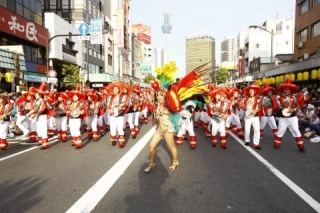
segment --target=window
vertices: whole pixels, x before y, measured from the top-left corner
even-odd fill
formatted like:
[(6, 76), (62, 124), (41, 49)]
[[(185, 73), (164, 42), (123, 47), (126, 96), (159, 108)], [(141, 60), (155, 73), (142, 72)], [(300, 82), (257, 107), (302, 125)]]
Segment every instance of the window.
[(302, 15), (308, 11), (309, 7), (309, 0), (306, 0), (302, 2), (300, 8), (300, 15)]
[(28, 0), (23, 0), (23, 5), (28, 8), (30, 8), (30, 2), (32, 1)]
[(320, 0), (313, 0), (313, 6), (318, 5), (316, 4), (320, 3)]
[(14, 1), (12, 0), (8, 0), (7, 2), (7, 6), (9, 10), (15, 13), (16, 11), (16, 5)]
[(305, 29), (299, 33), (299, 42), (305, 42), (307, 39), (307, 28)]
[(112, 55), (109, 55), (108, 53), (108, 65), (111, 66), (112, 66)]
[(16, 6), (16, 13), (21, 16), (23, 16), (23, 6), (22, 5), (17, 3)]
[(313, 25), (312, 26), (312, 36), (311, 34), (312, 38), (317, 36), (320, 35), (320, 21), (318, 22)]
[(30, 20), (30, 10), (26, 8), (24, 8), (24, 17), (29, 20)]
[(256, 44), (256, 48), (259, 49), (259, 44)]

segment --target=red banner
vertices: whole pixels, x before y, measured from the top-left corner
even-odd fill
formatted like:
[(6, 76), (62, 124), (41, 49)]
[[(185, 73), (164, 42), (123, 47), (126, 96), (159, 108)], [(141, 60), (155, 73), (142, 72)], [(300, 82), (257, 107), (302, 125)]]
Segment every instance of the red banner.
[(243, 73), (243, 61), (242, 57), (239, 57), (238, 62), (238, 76), (241, 76)]
[(5, 8), (4, 7), (0, 7), (0, 27), (1, 25), (0, 31), (4, 32), (11, 35), (18, 37), (37, 44), (45, 47), (46, 45), (49, 34), (48, 30), (40, 25), (39, 25), (24, 18), (16, 14), (11, 12)]

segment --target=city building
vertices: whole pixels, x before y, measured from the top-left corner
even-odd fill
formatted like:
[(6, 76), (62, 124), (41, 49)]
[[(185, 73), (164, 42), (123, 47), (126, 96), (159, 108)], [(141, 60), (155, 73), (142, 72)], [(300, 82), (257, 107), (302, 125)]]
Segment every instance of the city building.
[(226, 62), (228, 62), (234, 65), (234, 68), (237, 63), (237, 38), (229, 36), (223, 39), (221, 43), (221, 63)]
[[(25, 90), (27, 86), (37, 86), (40, 82), (47, 81), (46, 66), (45, 57), (47, 41), (49, 35), (47, 29), (42, 26), (41, 0), (35, 0), (31, 2), (27, 1), (19, 1), (12, 0), (10, 1), (1, 1), (0, 12), (0, 21), (1, 25), (0, 32), (0, 56), (1, 88), (9, 92), (14, 90), (19, 91), (22, 84)], [(5, 82), (6, 73), (10, 73), (14, 79), (13, 84)]]
[[(208, 33), (193, 33), (195, 34), (191, 34), (186, 37), (186, 49), (185, 47), (186, 55), (186, 71), (189, 72), (201, 65), (209, 62), (211, 63), (206, 66), (208, 69), (209, 67), (214, 68), (216, 67), (215, 42), (215, 38)], [(211, 82), (212, 80), (212, 76), (213, 72), (211, 73), (207, 72), (204, 76), (201, 77), (207, 82)]]
[(163, 64), (169, 63), (171, 59), (170, 58), (170, 34), (172, 30), (171, 19), (171, 15), (169, 14), (164, 14), (164, 21), (162, 26), (163, 38), (163, 58)]

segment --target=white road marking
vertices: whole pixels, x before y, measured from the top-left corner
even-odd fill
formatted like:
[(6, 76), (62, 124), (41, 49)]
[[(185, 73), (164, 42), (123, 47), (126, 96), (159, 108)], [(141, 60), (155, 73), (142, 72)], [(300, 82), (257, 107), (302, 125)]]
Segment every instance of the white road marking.
[[(0, 162), (11, 158), (25, 153), (31, 151), (35, 149), (38, 149), (42, 147), (40, 146), (35, 146), (33, 147), (32, 147), (22, 151), (16, 153), (5, 157), (4, 158), (0, 158)], [(51, 144), (59, 141), (57, 137), (54, 137), (49, 139), (49, 144)], [(30, 145), (35, 145), (38, 143), (30, 143)], [(21, 143), (19, 144), (26, 145), (22, 143)]]
[(309, 195), (301, 188), (283, 174), (276, 168), (260, 155), (250, 147), (244, 145), (244, 141), (243, 141), (234, 134), (231, 132), (229, 132), (230, 135), (245, 148), (263, 164), (276, 176), (285, 184), (292, 190), (302, 199), (308, 204), (315, 210), (319, 213), (320, 213), (320, 203), (318, 202)]
[(91, 212), (94, 208), (110, 189), (122, 174), (123, 175), (128, 166), (131, 164), (136, 157), (149, 141), (156, 129), (153, 127), (116, 163), (82, 196), (77, 202), (66, 211), (68, 213), (79, 213), (81, 212), (86, 213)]

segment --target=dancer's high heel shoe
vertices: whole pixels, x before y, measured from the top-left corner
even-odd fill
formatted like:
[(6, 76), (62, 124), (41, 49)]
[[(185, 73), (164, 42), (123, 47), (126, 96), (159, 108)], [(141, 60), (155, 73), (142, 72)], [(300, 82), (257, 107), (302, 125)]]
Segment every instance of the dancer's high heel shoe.
[(178, 160), (177, 162), (172, 162), (171, 166), (169, 166), (169, 169), (172, 170), (178, 169), (179, 165), (179, 164)]
[(155, 164), (149, 164), (149, 165), (144, 171), (147, 173), (151, 173), (149, 172), (154, 171)]

